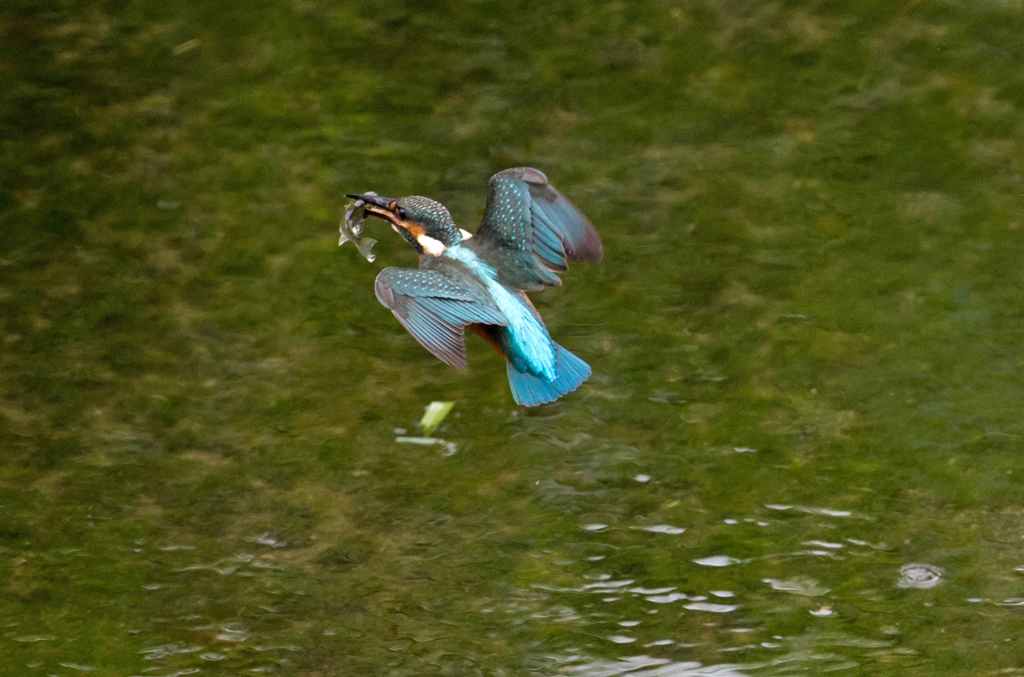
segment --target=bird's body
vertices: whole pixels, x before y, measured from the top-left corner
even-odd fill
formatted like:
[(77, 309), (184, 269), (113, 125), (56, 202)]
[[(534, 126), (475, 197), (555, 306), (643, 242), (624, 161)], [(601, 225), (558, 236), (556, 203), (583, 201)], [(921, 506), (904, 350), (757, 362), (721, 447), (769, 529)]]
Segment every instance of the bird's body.
[(475, 236), (457, 228), (442, 204), (417, 196), (395, 200), (373, 196), (353, 196), (367, 201), (369, 213), (385, 219), (420, 253), (420, 269), (385, 268), (375, 282), (378, 300), (392, 311), (414, 338), (441, 360), (455, 367), (466, 367), (464, 330), (467, 326), (504, 356), (513, 395), (518, 404), (532, 406), (549, 402), (575, 389), (591, 375), (590, 366), (553, 341), (525, 292), (562, 284), (555, 272), (565, 272), (567, 259), (598, 261), (603, 253), (599, 237), (590, 222), (535, 169), (519, 168), (502, 171), (490, 180), (490, 193), (483, 221)]
[(498, 279), (497, 269), (486, 262), (469, 246), (459, 244), (447, 249), (441, 257), (457, 262), (463, 266), (468, 274), (483, 284), (492, 301), (508, 320), (508, 326), (497, 325), (498, 346), (506, 345), (510, 347), (525, 370), (548, 380), (554, 380), (557, 376), (553, 343), (547, 329), (522, 292), (508, 289)]

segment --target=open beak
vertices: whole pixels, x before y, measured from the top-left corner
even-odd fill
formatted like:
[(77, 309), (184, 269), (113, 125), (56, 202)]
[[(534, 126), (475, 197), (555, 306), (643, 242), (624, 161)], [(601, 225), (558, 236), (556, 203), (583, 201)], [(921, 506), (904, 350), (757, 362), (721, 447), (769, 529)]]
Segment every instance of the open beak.
[(366, 212), (370, 214), (389, 221), (396, 225), (398, 221), (395, 211), (396, 202), (394, 199), (380, 196), (373, 194), (346, 194), (347, 197), (363, 201), (366, 205)]

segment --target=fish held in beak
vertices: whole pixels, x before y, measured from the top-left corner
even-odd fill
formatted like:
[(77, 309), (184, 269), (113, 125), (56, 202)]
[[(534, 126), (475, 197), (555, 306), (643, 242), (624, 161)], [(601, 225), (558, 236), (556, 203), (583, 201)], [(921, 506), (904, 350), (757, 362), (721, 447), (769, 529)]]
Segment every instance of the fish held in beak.
[(369, 262), (373, 262), (377, 256), (370, 251), (377, 242), (374, 238), (362, 238), (363, 225), (368, 215), (368, 206), (380, 206), (375, 203), (380, 199), (375, 193), (369, 192), (363, 195), (347, 195), (347, 197), (354, 197), (354, 201), (347, 206), (340, 224), (340, 232), (339, 247), (347, 242), (352, 242), (363, 257)]

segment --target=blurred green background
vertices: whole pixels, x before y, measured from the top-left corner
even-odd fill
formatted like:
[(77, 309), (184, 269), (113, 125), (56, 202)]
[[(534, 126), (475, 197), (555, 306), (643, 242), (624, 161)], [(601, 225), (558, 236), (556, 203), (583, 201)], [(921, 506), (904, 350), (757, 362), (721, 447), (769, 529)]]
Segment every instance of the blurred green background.
[[(0, 11), (0, 673), (12, 675), (622, 675), (971, 675), (1024, 673), (1024, 602), (1022, 188), (1024, 157), (1024, 4), (1021, 0), (497, 2), (254, 2), (7, 0)], [(607, 256), (599, 266), (574, 265), (563, 286), (534, 296), (555, 338), (594, 366), (592, 381), (558, 403), (530, 411), (513, 406), (501, 360), (472, 338), (469, 371), (450, 370), (417, 345), (372, 295), (380, 265), (415, 265), (414, 252), (379, 224), (376, 264), (336, 244), (344, 192), (427, 195), (446, 203), (461, 226), (475, 229), (491, 173), (516, 164), (540, 167), (598, 226)], [(439, 433), (459, 450), (396, 444), (432, 399), (457, 402)]]

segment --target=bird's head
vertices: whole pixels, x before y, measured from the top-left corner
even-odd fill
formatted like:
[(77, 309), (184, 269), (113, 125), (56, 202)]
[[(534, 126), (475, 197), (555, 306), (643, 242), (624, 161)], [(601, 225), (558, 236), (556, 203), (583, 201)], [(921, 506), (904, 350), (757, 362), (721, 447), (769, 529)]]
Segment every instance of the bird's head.
[(458, 228), (444, 205), (425, 197), (411, 196), (394, 199), (370, 194), (362, 195), (351, 194), (346, 197), (358, 199), (366, 203), (366, 213), (390, 222), (393, 228), (421, 254), (439, 256), (449, 247), (459, 244), (467, 233)]

